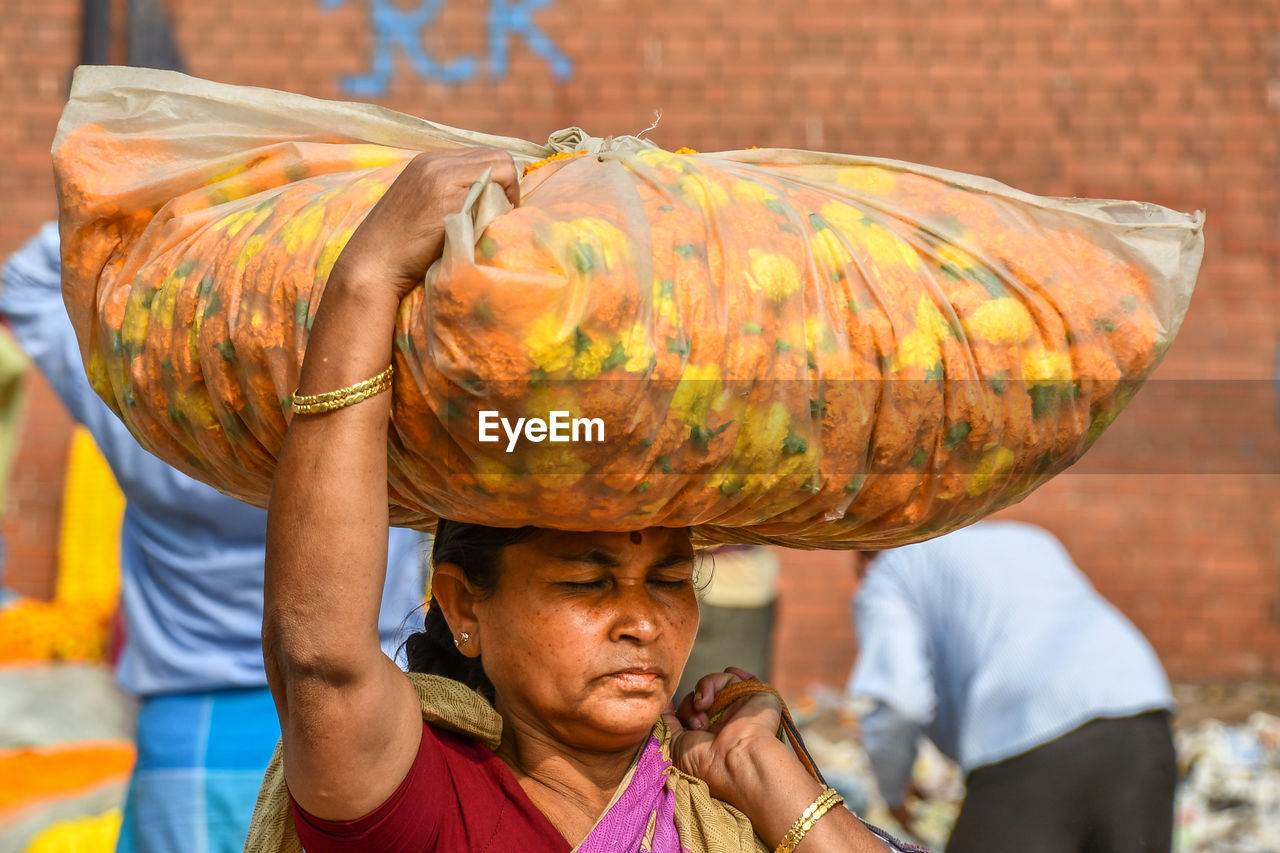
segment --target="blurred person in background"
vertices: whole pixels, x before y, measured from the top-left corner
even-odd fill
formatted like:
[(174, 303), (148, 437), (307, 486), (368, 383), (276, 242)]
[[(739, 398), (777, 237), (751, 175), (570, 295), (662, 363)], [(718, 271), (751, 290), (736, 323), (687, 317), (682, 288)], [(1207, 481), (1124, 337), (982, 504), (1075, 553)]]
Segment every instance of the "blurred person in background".
[(775, 620), (779, 567), (779, 559), (771, 548), (756, 546), (723, 546), (710, 552), (706, 559), (711, 568), (708, 582), (698, 590), (701, 617), (694, 645), (675, 695), (681, 697), (693, 690), (700, 674), (723, 671), (730, 666), (738, 666), (765, 681), (771, 680), (771, 644)]
[(948, 853), (1031, 851), (1038, 853), (1167, 853), (1171, 846), (1176, 766), (1170, 726), (1173, 701), (1168, 680), (1151, 646), (1139, 631), (1095, 590), (1058, 541), (1046, 531), (1020, 522), (984, 522), (927, 542), (881, 552), (861, 552), (856, 558), (860, 584), (854, 604), (859, 653), (847, 691), (876, 701), (862, 722), (864, 743), (881, 792), (894, 815), (907, 826), (912, 770), (920, 736), (927, 736), (966, 773), (966, 798), (947, 847)]
[[(57, 223), (48, 223), (0, 269), (0, 315), (73, 417), (88, 428), (110, 466), (127, 502), (120, 533), (121, 597), (124, 637), (115, 673), (120, 686), (141, 699), (137, 728), (137, 760), (130, 784), (117, 851), (239, 853), (242, 849), (261, 780), (281, 731), (264, 672), (261, 641), (266, 514), (182, 474), (143, 449), (87, 382), (76, 337), (62, 300)], [(383, 646), (393, 655), (403, 620), (422, 603), (424, 542), (417, 532), (392, 528), (379, 624)]]

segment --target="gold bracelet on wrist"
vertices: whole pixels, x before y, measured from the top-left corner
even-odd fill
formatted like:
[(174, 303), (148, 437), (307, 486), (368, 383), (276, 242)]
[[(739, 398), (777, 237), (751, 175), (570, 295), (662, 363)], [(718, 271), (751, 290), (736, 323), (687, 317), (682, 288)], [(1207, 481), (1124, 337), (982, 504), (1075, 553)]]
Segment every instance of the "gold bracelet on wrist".
[(776, 849), (775, 853), (793, 853), (802, 840), (817, 822), (823, 816), (833, 807), (845, 800), (834, 788), (828, 787), (822, 793), (802, 814), (792, 826)]
[(377, 375), (366, 380), (332, 391), (311, 395), (302, 395), (295, 392), (292, 399), (292, 407), (294, 414), (310, 414), (327, 412), (343, 408), (365, 400), (391, 388), (394, 365), (389, 365), (386, 369)]

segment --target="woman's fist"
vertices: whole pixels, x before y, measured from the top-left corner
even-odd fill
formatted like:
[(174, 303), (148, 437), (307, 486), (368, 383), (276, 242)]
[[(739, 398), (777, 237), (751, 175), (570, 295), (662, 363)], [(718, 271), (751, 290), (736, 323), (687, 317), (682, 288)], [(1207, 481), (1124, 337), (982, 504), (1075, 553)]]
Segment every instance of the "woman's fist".
[(471, 148), (445, 153), (421, 154), (410, 161), (356, 230), (337, 260), (332, 277), (358, 282), (366, 286), (386, 286), (397, 301), (421, 282), (431, 264), (442, 255), (444, 237), (444, 216), (460, 211), (472, 185), (489, 170), (491, 181), (501, 188), (513, 205), (519, 204), (519, 184), (515, 165), (510, 155), (497, 149)]

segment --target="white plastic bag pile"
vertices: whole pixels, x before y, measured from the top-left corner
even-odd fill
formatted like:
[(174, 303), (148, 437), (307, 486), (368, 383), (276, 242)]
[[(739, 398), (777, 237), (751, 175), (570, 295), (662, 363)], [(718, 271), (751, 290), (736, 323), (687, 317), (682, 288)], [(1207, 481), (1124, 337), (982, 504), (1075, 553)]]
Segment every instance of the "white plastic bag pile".
[(1280, 850), (1280, 717), (1255, 711), (1243, 725), (1226, 725), (1210, 719), (1178, 733), (1176, 739), (1180, 767), (1185, 775), (1177, 795), (1175, 849), (1181, 853), (1273, 853)]

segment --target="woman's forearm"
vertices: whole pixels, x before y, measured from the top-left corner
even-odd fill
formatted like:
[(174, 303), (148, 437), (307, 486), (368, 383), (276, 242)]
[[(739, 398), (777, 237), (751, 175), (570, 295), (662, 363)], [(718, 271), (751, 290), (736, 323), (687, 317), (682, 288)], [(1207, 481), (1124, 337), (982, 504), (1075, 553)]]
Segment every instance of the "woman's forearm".
[[(270, 503), (264, 619), (264, 642), (269, 664), (313, 677), (342, 679), (357, 674), (380, 656), (377, 619), (386, 566), (386, 440), (391, 394), (385, 392), (352, 406), (325, 413), (294, 416), (282, 449)], [(299, 394), (314, 394), (345, 387), (378, 374), (389, 365), (397, 299), (393, 291), (361, 278), (369, 271), (335, 267), (314, 322), (298, 390)]]
[[(264, 661), (281, 720), (287, 782), (296, 801), (314, 815), (333, 820), (352, 819), (376, 807), (396, 788), (416, 754), (421, 722), (412, 688), (380, 647), (376, 625), (387, 562), (386, 440), (390, 393), (385, 393), (324, 414), (295, 414), (282, 450), (269, 507), (263, 632)], [(330, 277), (309, 343), (298, 393), (313, 394), (339, 389), (376, 375), (388, 364), (397, 299), (387, 288), (372, 287), (344, 269)]]
[[(772, 849), (778, 846), (788, 831), (809, 805), (821, 795), (824, 789), (806, 770), (789, 748), (780, 741), (772, 740), (747, 747), (744, 743), (728, 757), (737, 795), (731, 800), (751, 821), (756, 833)], [(824, 853), (885, 853), (886, 847), (844, 806), (836, 806), (828, 811), (805, 835), (796, 852), (817, 851)]]

